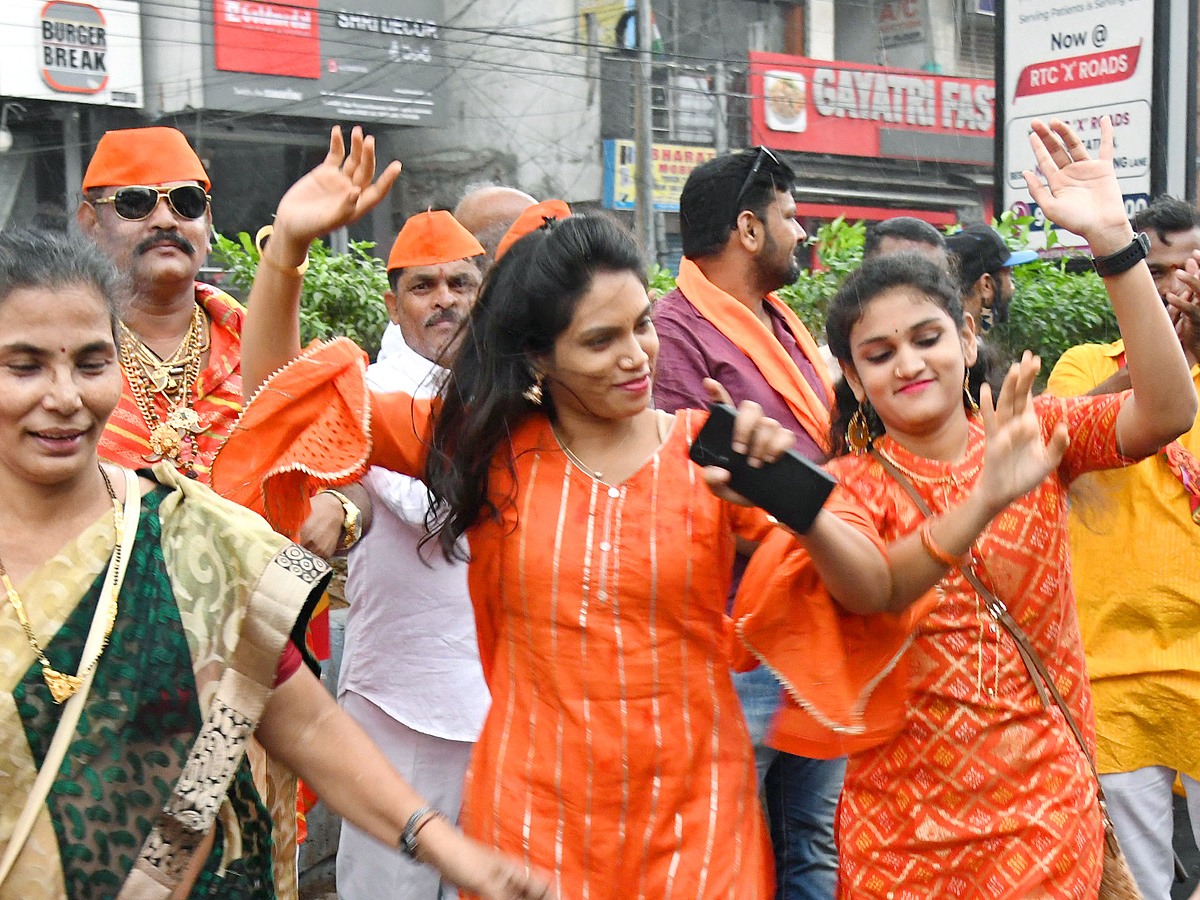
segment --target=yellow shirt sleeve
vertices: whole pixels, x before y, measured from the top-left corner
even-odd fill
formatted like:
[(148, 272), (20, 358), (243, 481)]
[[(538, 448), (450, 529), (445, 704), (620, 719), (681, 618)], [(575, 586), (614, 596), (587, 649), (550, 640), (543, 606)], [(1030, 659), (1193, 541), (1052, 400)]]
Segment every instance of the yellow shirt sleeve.
[(1073, 347), (1064, 352), (1050, 374), (1047, 384), (1047, 392), (1058, 397), (1080, 396), (1088, 392), (1118, 371), (1116, 355), (1124, 350), (1120, 341), (1113, 344), (1087, 344)]

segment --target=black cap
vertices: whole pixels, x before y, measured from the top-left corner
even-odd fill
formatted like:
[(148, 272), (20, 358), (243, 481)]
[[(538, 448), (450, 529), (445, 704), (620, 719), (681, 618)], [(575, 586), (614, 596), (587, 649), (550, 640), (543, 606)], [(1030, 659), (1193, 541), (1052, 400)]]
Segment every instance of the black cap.
[(1033, 261), (1038, 258), (1036, 252), (1028, 250), (1014, 252), (1009, 249), (999, 234), (990, 226), (979, 223), (967, 226), (961, 231), (946, 237), (947, 250), (957, 257), (964, 288), (969, 288), (985, 273), (995, 273), (1001, 269)]

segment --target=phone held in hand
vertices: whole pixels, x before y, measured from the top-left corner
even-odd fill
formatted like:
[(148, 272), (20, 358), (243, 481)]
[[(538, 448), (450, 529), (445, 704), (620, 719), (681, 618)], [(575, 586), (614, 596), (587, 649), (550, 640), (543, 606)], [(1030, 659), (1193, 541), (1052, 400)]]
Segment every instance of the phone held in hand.
[(730, 471), (729, 487), (796, 532), (803, 533), (810, 527), (836, 483), (835, 478), (794, 450), (789, 450), (775, 462), (756, 468), (749, 467), (745, 454), (736, 453), (730, 448), (736, 411), (728, 404), (714, 403), (709, 406), (710, 416), (691, 447), (690, 458), (701, 466), (717, 466)]

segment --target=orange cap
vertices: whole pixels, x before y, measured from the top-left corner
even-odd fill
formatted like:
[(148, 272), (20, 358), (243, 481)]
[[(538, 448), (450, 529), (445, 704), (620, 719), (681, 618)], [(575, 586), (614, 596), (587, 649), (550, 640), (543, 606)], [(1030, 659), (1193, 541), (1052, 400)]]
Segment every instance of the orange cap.
[(84, 176), (82, 187), (84, 191), (99, 187), (137, 185), (153, 185), (179, 181), (199, 181), (207, 192), (211, 187), (211, 182), (199, 158), (182, 133), (171, 127), (155, 126), (150, 127), (107, 131), (100, 139)]
[(516, 241), (541, 227), (549, 220), (556, 220), (570, 217), (572, 213), (568, 204), (562, 200), (550, 199), (533, 205), (525, 209), (517, 218), (501, 240), (497, 248), (495, 259), (499, 260), (503, 255)]
[(387, 270), (444, 263), (484, 254), (485, 250), (474, 236), (446, 210), (436, 210), (413, 215), (405, 222), (392, 246), (387, 262)]

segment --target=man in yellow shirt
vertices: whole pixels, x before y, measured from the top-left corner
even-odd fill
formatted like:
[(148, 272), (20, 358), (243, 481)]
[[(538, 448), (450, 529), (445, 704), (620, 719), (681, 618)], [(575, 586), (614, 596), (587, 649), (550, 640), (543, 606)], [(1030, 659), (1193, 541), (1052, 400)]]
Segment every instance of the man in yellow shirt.
[[(1178, 776), (1185, 787), (1193, 832), (1200, 844), (1200, 742), (1195, 735), (1200, 716), (1200, 491), (1200, 417), (1191, 430), (1156, 455), (1128, 468), (1083, 476), (1072, 490), (1071, 533), (1075, 590), (1095, 704), (1098, 766), (1117, 834), (1146, 900), (1168, 900), (1173, 876), (1173, 786)], [(1200, 252), (1200, 212), (1185, 203), (1163, 196), (1134, 218), (1133, 227), (1149, 235), (1148, 263), (1164, 301), (1170, 308), (1199, 392), (1200, 381), (1200, 280), (1196, 276)], [(1059, 396), (1110, 393), (1131, 387), (1121, 340), (1109, 345), (1080, 345), (1065, 352), (1051, 374), (1047, 390)]]

